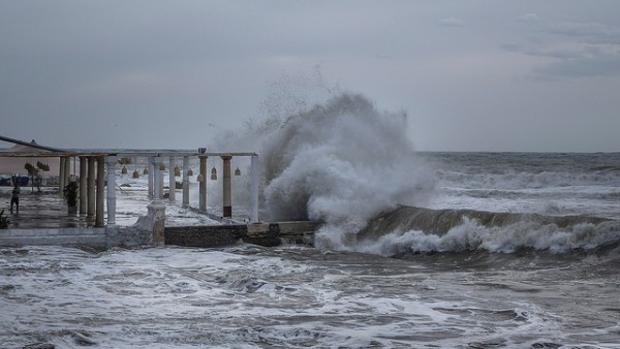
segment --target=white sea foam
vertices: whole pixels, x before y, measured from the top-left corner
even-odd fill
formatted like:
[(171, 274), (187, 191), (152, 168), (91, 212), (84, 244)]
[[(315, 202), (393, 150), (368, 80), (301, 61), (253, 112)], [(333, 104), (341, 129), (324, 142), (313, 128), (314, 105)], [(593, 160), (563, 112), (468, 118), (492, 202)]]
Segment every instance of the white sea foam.
[[(425, 200), (434, 185), (430, 173), (417, 157), (407, 133), (407, 119), (404, 113), (381, 112), (367, 99), (360, 95), (343, 94), (332, 98), (327, 102), (310, 108), (281, 120), (268, 119), (266, 123), (250, 128), (247, 133), (239, 136), (242, 143), (259, 149), (262, 161), (263, 189), (262, 206), (266, 209), (263, 216), (272, 219), (311, 219), (325, 222), (325, 229), (330, 231), (324, 244), (333, 244), (342, 239), (342, 234), (358, 232), (374, 214), (399, 204), (415, 204)], [(247, 190), (239, 190), (236, 194), (235, 202), (247, 202), (240, 195), (247, 195)], [(239, 183), (247, 187), (247, 180)]]
[(348, 248), (359, 251), (390, 256), (406, 253), (419, 252), (440, 252), (485, 250), (491, 252), (511, 253), (521, 248), (532, 248), (538, 250), (547, 250), (554, 253), (560, 253), (578, 249), (593, 249), (608, 244), (620, 241), (620, 222), (610, 221), (597, 224), (586, 223), (578, 224), (568, 228), (561, 228), (554, 224), (542, 225), (538, 223), (527, 221), (522, 221), (506, 226), (499, 226), (487, 227), (472, 219), (464, 218), (464, 222), (460, 225), (453, 228), (443, 235), (433, 234), (415, 230), (404, 232), (394, 232), (385, 235), (374, 241), (365, 241)]

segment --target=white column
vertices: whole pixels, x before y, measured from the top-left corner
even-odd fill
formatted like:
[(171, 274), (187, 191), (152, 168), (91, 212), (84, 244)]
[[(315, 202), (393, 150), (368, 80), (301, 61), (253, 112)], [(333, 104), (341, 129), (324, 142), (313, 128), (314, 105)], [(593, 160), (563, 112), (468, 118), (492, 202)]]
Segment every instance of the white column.
[(80, 200), (79, 211), (80, 215), (85, 215), (87, 212), (88, 199), (87, 180), (88, 175), (87, 174), (88, 161), (86, 157), (80, 156), (80, 177), (79, 194)]
[(189, 207), (189, 178), (188, 174), (189, 166), (189, 157), (184, 155), (183, 160), (183, 191), (182, 206), (185, 208)]
[(202, 212), (207, 212), (207, 155), (202, 155), (199, 157), (200, 161), (199, 172), (202, 180), (199, 184), (199, 210)]
[(106, 198), (107, 210), (107, 225), (115, 225), (116, 203), (116, 194), (115, 190), (116, 184), (116, 176), (115, 169), (117, 160), (117, 156), (110, 156), (106, 158), (107, 166), (107, 194)]
[(97, 170), (96, 189), (95, 221), (95, 227), (104, 227), (104, 191), (105, 177), (104, 179), (105, 171), (105, 164), (104, 157), (96, 157)]
[(150, 158), (147, 158), (148, 180), (148, 195), (150, 198), (154, 198), (154, 171), (153, 164), (154, 160), (152, 157), (148, 157)]
[(161, 175), (159, 163), (159, 158), (152, 158), (152, 162), (153, 182), (153, 199), (158, 200), (160, 199), (161, 191), (160, 180), (161, 182)]
[(222, 171), (223, 193), (223, 217), (232, 217), (231, 187), (231, 162), (232, 156), (221, 156), (223, 162)]
[(71, 173), (71, 157), (66, 157), (65, 159), (64, 166), (65, 164), (64, 175), (65, 177), (63, 181), (64, 185), (65, 186), (66, 186), (70, 183)]
[(259, 198), (259, 162), (258, 155), (251, 155), (250, 174), (250, 210), (249, 208), (250, 222), (255, 223), (259, 222), (258, 208)]
[[(163, 199), (164, 195), (164, 175), (162, 171), (163, 170), (159, 170), (159, 182), (158, 180), (159, 186), (159, 199)], [(158, 168), (158, 170), (162, 163), (163, 165), (163, 161), (159, 156), (157, 159), (157, 164)]]
[(64, 173), (65, 169), (65, 159), (64, 157), (60, 157), (59, 164), (59, 176), (58, 180), (59, 186), (59, 196), (64, 199), (64, 188), (66, 184), (65, 182), (64, 184), (65, 177)]
[(169, 161), (169, 169), (168, 167), (169, 175), (169, 201), (174, 202), (175, 200), (176, 183), (175, 176), (175, 162), (174, 157), (170, 156)]
[(96, 204), (96, 190), (95, 186), (96, 180), (96, 158), (92, 157), (88, 157), (87, 160), (87, 220), (90, 222), (94, 221), (95, 216)]

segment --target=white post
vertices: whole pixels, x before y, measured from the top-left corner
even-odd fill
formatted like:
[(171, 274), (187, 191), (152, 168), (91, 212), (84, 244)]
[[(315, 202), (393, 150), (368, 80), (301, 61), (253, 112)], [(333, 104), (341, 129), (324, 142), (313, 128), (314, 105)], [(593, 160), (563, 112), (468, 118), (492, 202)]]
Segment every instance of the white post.
[(251, 155), (250, 174), (250, 208), (249, 212), (250, 216), (250, 222), (255, 223), (259, 222), (258, 208), (259, 196), (259, 172), (258, 155)]
[(96, 158), (92, 157), (88, 157), (87, 160), (87, 220), (90, 222), (94, 221), (95, 217), (96, 205)]
[(232, 217), (231, 187), (231, 162), (232, 156), (225, 155), (221, 157), (223, 161), (222, 172), (223, 194), (223, 217)]
[(183, 182), (182, 180), (183, 186), (183, 191), (182, 206), (185, 208), (189, 207), (189, 178), (188, 174), (189, 166), (189, 157), (184, 155), (183, 160)]
[(153, 196), (154, 200), (159, 200), (160, 198), (161, 192), (161, 188), (160, 184), (161, 178), (160, 168), (158, 158), (152, 158), (152, 164), (151, 164), (153, 171), (153, 183), (154, 181), (153, 190)]
[(59, 196), (64, 199), (64, 190), (66, 183), (64, 183), (65, 177), (64, 173), (65, 169), (65, 164), (64, 166), (65, 161), (65, 157), (60, 157), (59, 166), (59, 177), (58, 181), (59, 185)]
[(175, 170), (175, 162), (174, 157), (170, 156), (169, 161), (169, 169), (168, 167), (169, 175), (169, 201), (174, 202), (175, 200), (175, 194), (176, 186), (175, 173), (174, 168)]
[(150, 158), (147, 158), (148, 178), (148, 195), (150, 198), (154, 198), (154, 171), (153, 164), (154, 160), (152, 157), (148, 157)]
[(79, 211), (80, 215), (85, 215), (87, 212), (88, 199), (87, 182), (87, 173), (88, 161), (86, 157), (80, 156), (80, 177), (79, 194), (80, 200)]
[(95, 227), (104, 227), (104, 202), (105, 166), (104, 156), (100, 156), (96, 158), (97, 169), (96, 190), (96, 194), (95, 217)]
[(117, 160), (116, 156), (109, 156), (106, 158), (107, 166), (107, 194), (106, 198), (107, 210), (107, 225), (115, 225), (116, 205), (116, 194), (115, 190), (116, 184), (116, 176), (115, 169)]
[(157, 162), (157, 164), (159, 172), (159, 182), (158, 180), (159, 186), (159, 195), (158, 199), (163, 199), (164, 195), (164, 175), (163, 173), (159, 168), (163, 163), (162, 159), (158, 157)]
[(207, 211), (207, 157), (208, 156), (204, 155), (199, 156), (200, 161), (199, 172), (202, 180), (199, 184), (199, 210), (204, 213), (208, 212)]

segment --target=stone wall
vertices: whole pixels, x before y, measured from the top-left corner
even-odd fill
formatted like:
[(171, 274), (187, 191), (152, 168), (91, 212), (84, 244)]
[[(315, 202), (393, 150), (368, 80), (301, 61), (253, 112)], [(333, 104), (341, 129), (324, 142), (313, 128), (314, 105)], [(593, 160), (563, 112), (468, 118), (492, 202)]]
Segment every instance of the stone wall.
[(317, 226), (315, 222), (284, 222), (280, 223), (236, 224), (225, 225), (195, 226), (165, 227), (165, 241), (166, 245), (173, 245), (191, 247), (219, 247), (232, 245), (241, 241), (264, 246), (277, 246), (285, 242), (312, 245), (314, 232)]

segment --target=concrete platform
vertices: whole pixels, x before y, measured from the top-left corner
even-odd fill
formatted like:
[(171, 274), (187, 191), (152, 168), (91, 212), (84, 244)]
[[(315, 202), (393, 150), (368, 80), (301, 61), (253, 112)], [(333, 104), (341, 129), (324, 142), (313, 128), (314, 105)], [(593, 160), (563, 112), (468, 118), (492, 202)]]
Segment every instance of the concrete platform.
[(11, 215), (10, 210), (11, 187), (0, 187), (0, 208), (5, 210), (4, 214), (8, 216), (10, 221), (9, 228), (18, 229), (35, 229), (72, 228), (87, 227), (86, 217), (75, 214), (73, 215), (68, 214), (68, 210), (64, 200), (59, 197), (57, 188), (42, 188), (41, 193), (35, 189), (33, 193), (30, 187), (22, 187), (20, 197), (20, 210), (18, 215), (16, 211)]

